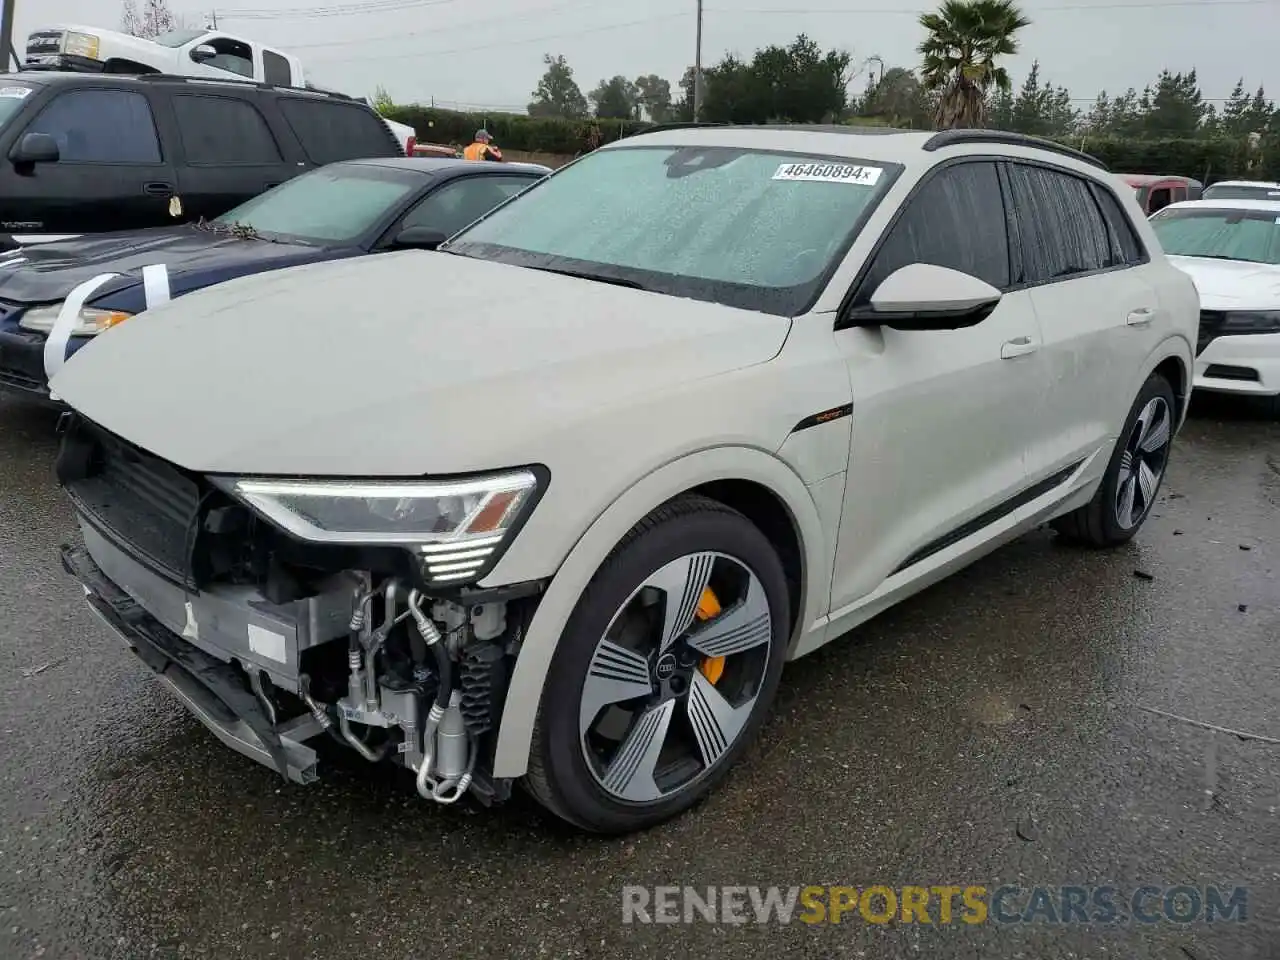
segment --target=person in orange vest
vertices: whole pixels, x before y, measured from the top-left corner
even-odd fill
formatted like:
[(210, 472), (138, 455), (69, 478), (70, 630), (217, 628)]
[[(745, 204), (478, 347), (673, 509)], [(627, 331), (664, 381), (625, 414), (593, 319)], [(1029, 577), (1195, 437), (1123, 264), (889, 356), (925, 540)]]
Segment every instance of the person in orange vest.
[(463, 154), (464, 159), (478, 161), (496, 161), (501, 162), (503, 159), (501, 151), (493, 144), (491, 135), (485, 130), (481, 129), (476, 132), (473, 142), (464, 149)]

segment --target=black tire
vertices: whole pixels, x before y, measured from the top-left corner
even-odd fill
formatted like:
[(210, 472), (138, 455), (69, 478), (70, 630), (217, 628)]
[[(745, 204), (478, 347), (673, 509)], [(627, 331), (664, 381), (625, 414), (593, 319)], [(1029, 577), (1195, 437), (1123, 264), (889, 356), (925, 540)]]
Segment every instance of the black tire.
[[(1177, 405), (1172, 387), (1162, 374), (1153, 373), (1144, 384), (1128, 414), (1103, 478), (1093, 499), (1087, 504), (1052, 521), (1051, 526), (1063, 540), (1073, 544), (1097, 548), (1109, 548), (1125, 544), (1136, 534), (1149, 515), (1166, 470), (1161, 469), (1156, 487), (1137, 522), (1126, 527), (1119, 521), (1116, 503), (1128, 441), (1142, 412), (1152, 400), (1162, 399), (1170, 417), (1176, 417)], [(1172, 440), (1171, 428), (1169, 442), (1165, 449), (1165, 465)]]
[[(715, 787), (755, 736), (768, 713), (781, 675), (790, 629), (789, 596), (782, 562), (764, 534), (742, 514), (706, 497), (685, 495), (659, 508), (635, 526), (614, 549), (587, 586), (567, 624), (550, 667), (533, 733), (529, 769), (523, 783), (529, 793), (548, 810), (582, 829), (603, 834), (627, 833), (656, 825), (687, 809)], [(768, 660), (752, 714), (737, 739), (714, 766), (686, 788), (649, 804), (619, 801), (603, 790), (587, 767), (580, 744), (578, 710), (590, 660), (611, 619), (638, 585), (668, 562), (695, 551), (717, 551), (736, 558), (754, 573), (767, 595), (773, 629)]]

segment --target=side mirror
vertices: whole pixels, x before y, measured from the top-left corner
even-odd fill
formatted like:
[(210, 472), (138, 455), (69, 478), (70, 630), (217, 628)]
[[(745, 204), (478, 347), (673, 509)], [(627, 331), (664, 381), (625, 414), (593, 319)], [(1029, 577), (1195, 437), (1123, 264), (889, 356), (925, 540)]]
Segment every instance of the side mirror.
[(218, 54), (216, 49), (211, 44), (200, 44), (191, 51), (191, 59), (199, 64), (215, 58)]
[(982, 280), (962, 272), (932, 264), (917, 263), (907, 265), (890, 274), (877, 288), (872, 295), (869, 306), (856, 311), (854, 318), (857, 325), (878, 325), (901, 330), (952, 330), (976, 325), (991, 314), (1003, 297), (999, 290)]
[(50, 163), (58, 161), (60, 157), (60, 150), (56, 139), (48, 133), (28, 133), (21, 137), (11, 150), (9, 156), (10, 160), (16, 164)]
[(417, 226), (404, 229), (394, 238), (392, 246), (397, 249), (414, 249), (435, 250), (449, 238), (444, 232), (426, 227)]

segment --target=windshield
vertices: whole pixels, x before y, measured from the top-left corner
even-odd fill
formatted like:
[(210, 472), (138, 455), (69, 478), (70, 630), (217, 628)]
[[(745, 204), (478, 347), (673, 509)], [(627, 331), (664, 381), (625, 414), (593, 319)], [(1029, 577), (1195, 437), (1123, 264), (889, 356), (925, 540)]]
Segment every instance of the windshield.
[(1247, 199), (1280, 200), (1280, 185), (1270, 184), (1230, 185), (1219, 184), (1208, 187), (1203, 193), (1203, 199)]
[(669, 294), (789, 316), (803, 311), (817, 294), (862, 223), (900, 168), (896, 165), (715, 146), (614, 148), (595, 152), (540, 183), (450, 240), (449, 252), (537, 268), (574, 273)]
[(33, 91), (32, 87), (3, 77), (0, 81), (0, 127), (4, 126), (12, 116), (16, 114), (23, 104), (25, 100)]
[(184, 30), (175, 30), (160, 34), (153, 38), (153, 42), (169, 47), (180, 47), (193, 40), (205, 35), (208, 31)]
[(1149, 221), (1166, 253), (1172, 255), (1225, 259), (1270, 264), (1280, 264), (1280, 211), (1214, 209), (1198, 210), (1184, 209), (1162, 211)]
[(357, 164), (335, 164), (300, 175), (246, 202), (217, 218), (214, 224), (248, 227), (257, 233), (320, 244), (354, 242), (400, 206), (403, 201), (426, 184), (426, 179), (414, 171)]

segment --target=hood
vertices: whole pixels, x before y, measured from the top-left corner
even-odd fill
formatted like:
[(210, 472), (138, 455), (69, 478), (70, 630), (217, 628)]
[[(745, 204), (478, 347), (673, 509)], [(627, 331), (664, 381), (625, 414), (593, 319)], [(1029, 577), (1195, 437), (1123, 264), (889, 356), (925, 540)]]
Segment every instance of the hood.
[(178, 293), (247, 272), (246, 266), (256, 272), (313, 261), (332, 255), (323, 248), (258, 240), (245, 240), (185, 225), (93, 235), (24, 247), (21, 261), (12, 261), (12, 266), (0, 266), (0, 300), (18, 303), (42, 304), (61, 301), (78, 285), (101, 273), (117, 273), (127, 275), (104, 286), (94, 300), (141, 282), (142, 267), (163, 262), (168, 268), (171, 290)]
[(575, 418), (617, 414), (619, 430), (626, 430), (629, 403), (679, 391), (683, 385), (767, 361), (778, 354), (790, 328), (790, 319), (439, 252), (406, 251), (268, 273), (220, 284), (148, 311), (75, 353), (55, 378), (51, 387), (80, 413), (158, 456), (198, 471), (287, 475), (408, 476), (478, 471), (538, 461), (541, 437), (571, 429)]
[(1191, 277), (1199, 293), (1202, 308), (1208, 310), (1280, 310), (1280, 266), (1240, 261), (1169, 255), (1168, 261)]

